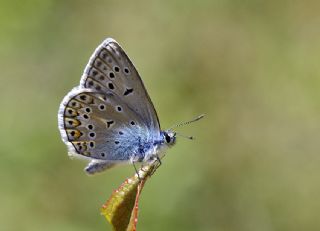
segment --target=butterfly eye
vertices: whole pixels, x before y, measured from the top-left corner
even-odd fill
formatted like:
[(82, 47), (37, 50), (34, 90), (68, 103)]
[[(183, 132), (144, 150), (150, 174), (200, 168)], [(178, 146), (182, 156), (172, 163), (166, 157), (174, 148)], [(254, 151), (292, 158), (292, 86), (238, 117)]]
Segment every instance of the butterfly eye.
[(167, 134), (165, 134), (165, 139), (167, 143), (170, 143), (171, 139), (171, 137)]

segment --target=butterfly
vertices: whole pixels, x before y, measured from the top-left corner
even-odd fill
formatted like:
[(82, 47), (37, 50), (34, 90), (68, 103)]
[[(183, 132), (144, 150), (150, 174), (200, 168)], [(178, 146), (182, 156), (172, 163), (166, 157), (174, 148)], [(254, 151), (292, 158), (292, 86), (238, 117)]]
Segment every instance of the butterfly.
[(81, 157), (90, 161), (84, 170), (89, 174), (93, 174), (101, 172), (114, 166), (120, 164), (134, 163), (139, 162), (147, 164), (157, 160), (161, 163), (160, 159), (167, 148), (173, 146), (176, 141), (176, 132), (170, 130), (161, 130), (159, 120), (155, 108), (135, 67), (119, 44), (113, 38), (107, 38), (98, 46), (89, 60), (80, 81), (80, 85), (74, 88), (65, 96), (60, 105), (58, 115), (58, 124), (63, 142), (67, 145), (69, 157)]

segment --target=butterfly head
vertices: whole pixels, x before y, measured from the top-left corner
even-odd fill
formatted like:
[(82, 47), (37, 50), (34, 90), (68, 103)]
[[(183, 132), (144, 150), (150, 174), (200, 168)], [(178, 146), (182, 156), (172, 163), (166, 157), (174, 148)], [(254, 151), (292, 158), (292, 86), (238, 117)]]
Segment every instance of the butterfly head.
[(169, 130), (165, 130), (167, 131), (163, 131), (162, 133), (164, 141), (168, 146), (173, 146), (175, 144), (176, 140), (176, 132)]
[(195, 138), (192, 136), (186, 136), (176, 132), (172, 130), (173, 128), (182, 126), (187, 125), (191, 123), (195, 122), (203, 118), (204, 116), (205, 115), (201, 115), (189, 121), (183, 122), (172, 127), (162, 132), (163, 139), (165, 143), (169, 147), (174, 145), (176, 141), (176, 137), (178, 134), (178, 136), (192, 140)]

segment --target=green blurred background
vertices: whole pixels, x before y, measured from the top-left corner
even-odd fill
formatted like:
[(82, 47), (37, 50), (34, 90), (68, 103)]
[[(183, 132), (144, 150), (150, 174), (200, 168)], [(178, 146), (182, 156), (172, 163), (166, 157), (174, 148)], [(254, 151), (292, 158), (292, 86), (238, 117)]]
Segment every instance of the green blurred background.
[(319, 145), (320, 81), (320, 1), (233, 1), (229, 0), (175, 1), (105, 1), (1, 0), (0, 13), (0, 81), (1, 128), (0, 195), (0, 230), (20, 231), (57, 230), (61, 231), (112, 230), (99, 212), (100, 207), (119, 184), (134, 172), (132, 166), (120, 167), (90, 178), (83, 172), (84, 162), (68, 159), (66, 146), (62, 143), (57, 126), (57, 113), (60, 102), (66, 93), (78, 84), (84, 67), (95, 48), (106, 37), (113, 37), (121, 44), (138, 68), (158, 112), (163, 129), (202, 113), (207, 115), (204, 120), (180, 129), (181, 133), (197, 136), (195, 142), (179, 138), (177, 145), (168, 152), (161, 167), (147, 184), (141, 199), (138, 230), (155, 230), (280, 231), (320, 230), (320, 167)]

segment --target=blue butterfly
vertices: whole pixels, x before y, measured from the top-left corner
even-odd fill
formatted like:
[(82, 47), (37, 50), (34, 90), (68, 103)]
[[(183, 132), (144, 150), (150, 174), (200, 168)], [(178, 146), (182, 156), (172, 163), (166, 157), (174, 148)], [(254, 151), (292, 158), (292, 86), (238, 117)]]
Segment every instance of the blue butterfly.
[[(143, 163), (150, 163), (157, 159), (161, 164), (160, 159), (167, 148), (173, 146), (176, 141), (176, 133), (170, 129), (162, 132), (156, 111), (150, 98), (138, 73), (134, 66), (124, 51), (116, 41), (111, 38), (107, 38), (97, 48), (91, 57), (87, 65), (81, 78), (80, 85), (71, 90), (64, 98), (60, 106), (58, 114), (58, 123), (63, 142), (67, 145), (69, 156), (82, 157), (90, 161), (85, 170), (89, 174), (93, 174), (110, 168), (119, 164), (142, 162)], [(200, 119), (201, 115), (194, 120), (187, 123)]]

